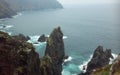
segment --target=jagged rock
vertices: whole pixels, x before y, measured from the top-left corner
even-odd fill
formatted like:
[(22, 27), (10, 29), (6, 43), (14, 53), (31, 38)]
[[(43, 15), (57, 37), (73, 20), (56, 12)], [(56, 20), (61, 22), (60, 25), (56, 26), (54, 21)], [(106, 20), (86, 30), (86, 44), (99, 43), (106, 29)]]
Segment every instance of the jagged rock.
[[(58, 28), (57, 28), (55, 28), (50, 35), (50, 36), (47, 40), (47, 44), (45, 52), (45, 56), (49, 56), (51, 58), (53, 66), (53, 71), (52, 69), (53, 74), (50, 75), (61, 75), (62, 69), (62, 64), (65, 56), (64, 47), (64, 43), (62, 37), (63, 39), (63, 34), (59, 26)], [(45, 75), (49, 75), (51, 74), (47, 74)]]
[[(117, 73), (117, 71), (120, 75), (120, 54), (118, 56), (114, 61), (110, 69), (110, 73), (109, 71), (110, 74), (108, 75), (115, 75), (115, 73)], [(119, 74), (117, 74), (117, 75), (118, 75)], [(119, 72), (118, 72), (118, 71), (119, 71)]]
[(100, 68), (109, 64), (110, 59), (108, 58), (113, 58), (112, 54), (111, 53), (111, 49), (106, 49), (106, 51), (104, 51), (102, 46), (98, 46), (94, 52), (93, 56), (91, 60), (87, 65), (87, 70), (85, 71), (90, 72), (91, 72), (98, 68)]
[(27, 41), (31, 39), (30, 38), (29, 36), (22, 35), (24, 34), (18, 34), (20, 35), (16, 35), (12, 36), (23, 41)]
[(45, 42), (47, 38), (43, 33), (38, 39), (39, 42)]
[(0, 33), (0, 41), (2, 40), (6, 42), (0, 42), (0, 75), (40, 75), (40, 66), (39, 68), (40, 63), (39, 56), (35, 51), (33, 46), (32, 45), (32, 44), (25, 42), (21, 41), (21, 40), (14, 37), (9, 36), (7, 33), (1, 32)]
[(109, 63), (111, 57), (113, 60), (113, 57), (111, 53), (111, 49), (106, 49), (105, 52), (102, 46), (98, 46), (95, 50), (93, 54), (93, 56), (91, 60), (90, 61), (89, 63), (88, 61), (86, 72), (85, 73), (81, 73), (78, 75), (91, 75), (91, 73), (96, 71), (97, 69), (107, 66)]

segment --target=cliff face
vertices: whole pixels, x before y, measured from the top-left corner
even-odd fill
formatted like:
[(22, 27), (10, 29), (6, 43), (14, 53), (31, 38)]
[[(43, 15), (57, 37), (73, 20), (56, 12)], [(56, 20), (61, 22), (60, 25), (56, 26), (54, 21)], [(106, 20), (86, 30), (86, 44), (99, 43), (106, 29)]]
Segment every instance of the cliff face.
[(98, 68), (100, 68), (109, 64), (110, 58), (114, 58), (113, 57), (111, 53), (111, 49), (106, 49), (106, 51), (104, 51), (102, 46), (98, 46), (95, 51), (94, 50), (93, 56), (91, 60), (87, 65), (87, 70), (85, 71), (90, 72)]
[[(50, 75), (52, 75), (61, 75), (62, 67), (63, 60), (65, 56), (64, 47), (63, 38), (63, 34), (60, 28), (60, 27), (56, 28), (55, 28), (51, 34), (50, 35), (50, 36), (47, 40), (47, 44), (45, 54), (45, 56), (49, 56), (51, 59), (53, 65), (54, 65), (52, 69), (54, 70), (52, 72), (54, 73)], [(47, 74), (49, 75), (51, 74)]]
[(62, 8), (62, 5), (56, 0), (0, 0), (0, 18), (10, 18), (14, 15), (16, 15), (16, 12), (24, 11), (35, 10), (47, 9), (51, 9)]
[(120, 53), (117, 58), (116, 58), (112, 64), (108, 65), (98, 69), (95, 70), (97, 71), (92, 72), (92, 74), (90, 75), (120, 75)]
[(40, 75), (40, 69), (39, 67), (40, 63), (39, 56), (35, 51), (33, 46), (32, 45), (32, 44), (25, 42), (21, 40), (19, 40), (15, 38), (10, 36), (6, 33), (2, 32), (0, 32), (0, 75)]
[(9, 4), (7, 4), (4, 0), (0, 0), (0, 18), (11, 18), (11, 15), (16, 15), (16, 12), (12, 10), (9, 6)]
[(0, 75), (61, 75), (62, 68), (62, 64), (64, 57), (65, 53), (64, 52), (64, 45), (62, 37), (63, 37), (63, 33), (61, 32), (60, 27), (56, 28), (55, 28), (48, 39), (47, 40), (47, 45), (45, 53), (45, 56), (43, 58), (39, 58), (39, 57), (38, 53), (36, 53), (34, 48), (33, 45), (27, 42), (26, 41), (26, 37), (23, 35), (22, 34), (17, 36), (10, 36), (6, 33), (0, 31)]
[(5, 0), (7, 4), (8, 3), (9, 4), (11, 8), (15, 11), (20, 11), (31, 10), (35, 10), (45, 9), (49, 9), (53, 8), (51, 9), (58, 8), (62, 8), (62, 5), (56, 0)]
[[(84, 73), (78, 74), (81, 75), (93, 75), (92, 72), (93, 72), (100, 68), (104, 67), (108, 65), (109, 65), (110, 59), (110, 58), (114, 58), (113, 57), (111, 53), (111, 49), (106, 49), (105, 52), (102, 46), (98, 46), (95, 50), (93, 54), (93, 55), (92, 59), (88, 62), (86, 72)], [(102, 75), (104, 74), (99, 74)], [(96, 73), (95, 75), (97, 75)], [(109, 67), (110, 66), (108, 66), (108, 67)], [(107, 75), (107, 74), (106, 73), (106, 75)]]

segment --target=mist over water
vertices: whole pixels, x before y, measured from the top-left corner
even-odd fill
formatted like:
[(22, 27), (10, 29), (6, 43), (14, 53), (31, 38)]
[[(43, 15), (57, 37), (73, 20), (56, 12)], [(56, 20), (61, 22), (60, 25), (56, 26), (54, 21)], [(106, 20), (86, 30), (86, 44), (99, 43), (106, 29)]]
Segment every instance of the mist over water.
[[(69, 37), (65, 39), (64, 38), (66, 55), (68, 55), (72, 58), (68, 63), (67, 65), (63, 66), (64, 70), (63, 72), (64, 74), (62, 75), (69, 75), (73, 74), (78, 73), (80, 72), (79, 67), (80, 64), (82, 64), (90, 58), (90, 56), (98, 45), (102, 45), (106, 48), (108, 48), (112, 49), (112, 52), (117, 54), (119, 52), (120, 46), (120, 31), (119, 33), (120, 27), (120, 21), (119, 23), (117, 8), (118, 8), (116, 4), (97, 4), (99, 5), (93, 4), (95, 5), (76, 5), (72, 6), (66, 5), (65, 4), (64, 9), (54, 9), (38, 11), (33, 11), (21, 12), (22, 15), (19, 16), (15, 18), (2, 20), (1, 19), (0, 23), (6, 25), (12, 25), (12, 28), (8, 29), (3, 29), (6, 30), (8, 32), (12, 32), (12, 34), (16, 34), (21, 33), (31, 36), (41, 35), (42, 34), (49, 35), (50, 33), (55, 27), (60, 26), (65, 36)], [(38, 50), (37, 52), (41, 52), (38, 54), (43, 55), (43, 51), (39, 51), (40, 48), (41, 49), (45, 49), (40, 47), (45, 47), (45, 43), (43, 44), (40, 45), (42, 46), (35, 45), (35, 46)]]

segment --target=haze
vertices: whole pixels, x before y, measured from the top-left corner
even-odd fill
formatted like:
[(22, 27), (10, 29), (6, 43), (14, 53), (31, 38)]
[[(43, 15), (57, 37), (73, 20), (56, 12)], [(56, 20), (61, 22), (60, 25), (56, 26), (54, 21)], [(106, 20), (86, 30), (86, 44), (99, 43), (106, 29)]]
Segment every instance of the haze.
[(59, 1), (63, 4), (96, 4), (99, 3), (97, 4), (106, 3), (116, 3), (120, 2), (119, 0), (57, 0)]

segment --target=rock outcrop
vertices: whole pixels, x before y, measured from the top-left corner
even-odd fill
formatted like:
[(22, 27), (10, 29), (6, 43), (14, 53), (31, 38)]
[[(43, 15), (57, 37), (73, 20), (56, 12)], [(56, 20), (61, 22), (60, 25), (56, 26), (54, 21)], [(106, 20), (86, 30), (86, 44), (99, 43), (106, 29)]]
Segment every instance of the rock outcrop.
[(44, 57), (40, 59), (38, 53), (36, 53), (34, 48), (33, 45), (27, 42), (26, 43), (26, 38), (25, 36), (21, 34), (18, 36), (11, 36), (6, 33), (0, 31), (0, 75), (61, 75), (62, 68), (62, 64), (65, 56), (64, 49), (64, 45), (62, 37), (63, 37), (63, 33), (61, 32), (60, 27), (56, 28), (55, 28), (48, 39), (47, 40), (47, 45)]
[(120, 75), (120, 53), (117, 58), (116, 58), (112, 64), (107, 65), (100, 68), (96, 69), (96, 71), (92, 72), (91, 75)]
[[(63, 39), (63, 34), (60, 28), (60, 27), (56, 28), (55, 28), (50, 35), (50, 36), (47, 40), (47, 44), (45, 52), (45, 56), (49, 56), (51, 59), (53, 65), (52, 70), (52, 74), (50, 75), (61, 75), (62, 69), (62, 64), (65, 56), (64, 47), (64, 43), (62, 37)], [(46, 74), (49, 75), (51, 74)]]
[(20, 34), (18, 35), (14, 35), (13, 37), (23, 41), (27, 41), (31, 39), (30, 38), (29, 36), (22, 35), (24, 34)]
[(86, 72), (84, 73), (78, 74), (81, 75), (89, 75), (93, 72), (97, 70), (95, 69), (98, 69), (108, 65), (110, 61), (110, 58), (114, 59), (113, 58), (113, 57), (111, 53), (111, 49), (106, 49), (105, 52), (102, 46), (98, 46), (95, 50), (93, 54), (93, 55), (92, 59), (88, 62)]
[(120, 53), (118, 56), (114, 61), (110, 69), (109, 75), (118, 75), (117, 72), (120, 74)]
[(113, 57), (111, 53), (111, 49), (106, 49), (106, 51), (104, 51), (102, 46), (98, 46), (96, 50), (94, 52), (93, 56), (91, 60), (87, 65), (87, 70), (85, 71), (90, 72), (91, 72), (98, 68), (100, 68), (109, 64), (110, 58), (114, 58)]
[(16, 38), (10, 36), (6, 33), (2, 32), (0, 32), (0, 75), (40, 75), (40, 67), (39, 69), (40, 62), (38, 53), (36, 53), (34, 47), (33, 48), (32, 44), (28, 43)]
[(47, 38), (43, 33), (38, 39), (39, 42), (45, 42)]

